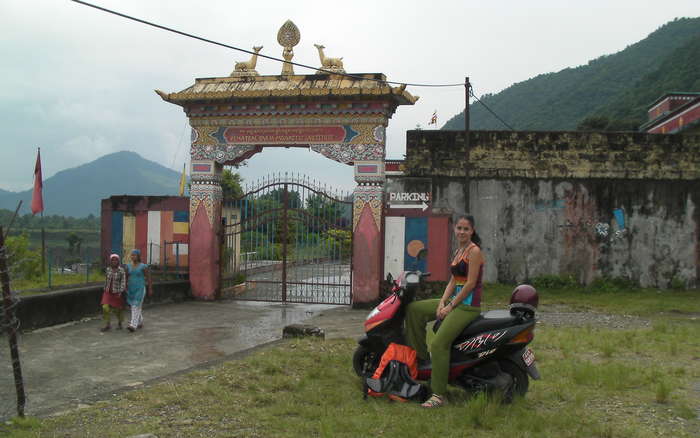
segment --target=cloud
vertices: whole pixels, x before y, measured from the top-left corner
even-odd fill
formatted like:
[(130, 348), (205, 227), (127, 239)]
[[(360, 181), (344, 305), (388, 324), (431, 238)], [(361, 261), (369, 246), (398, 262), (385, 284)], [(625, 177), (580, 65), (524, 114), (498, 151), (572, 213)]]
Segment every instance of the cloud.
[[(301, 42), (295, 49), (295, 61), (317, 66), (319, 62), (313, 43), (324, 43), (330, 56), (341, 56), (350, 72), (384, 72), (390, 80), (437, 83), (457, 83), (469, 75), (478, 95), (497, 91), (534, 75), (584, 63), (605, 53), (613, 53), (642, 38), (676, 16), (700, 16), (700, 3), (694, 0), (673, 1), (670, 5), (649, 0), (570, 2), (555, 1), (492, 3), (458, 0), (431, 2), (412, 0), (398, 2), (359, 0), (332, 9), (326, 1), (262, 1), (254, 2), (162, 0), (145, 2), (138, 0), (94, 0), (98, 4), (202, 36), (245, 48), (263, 44), (265, 55), (280, 56), (282, 50), (275, 40), (281, 23), (291, 18), (301, 30)], [(188, 157), (186, 118), (180, 107), (163, 102), (152, 90), (179, 91), (193, 83), (195, 77), (228, 76), (235, 62), (250, 56), (157, 30), (66, 1), (34, 0), (29, 8), (25, 0), (1, 0), (0, 5), (0, 54), (3, 60), (3, 85), (0, 89), (0, 115), (3, 121), (3, 146), (0, 150), (0, 188), (18, 190), (30, 187), (36, 147), (41, 145), (46, 177), (113, 151), (134, 150), (144, 157), (178, 169)], [(440, 124), (464, 108), (464, 88), (440, 89), (408, 87), (409, 91), (422, 97), (414, 107), (399, 107), (387, 130), (387, 157), (400, 159), (405, 152), (405, 131), (421, 124), (424, 128), (436, 108)], [(282, 162), (266, 155), (254, 156), (245, 170), (251, 176), (289, 167), (343, 184), (348, 175), (327, 160), (309, 160), (291, 150)], [(282, 66), (269, 60), (259, 60), (260, 74), (278, 74)], [(297, 74), (310, 72), (297, 68)]]

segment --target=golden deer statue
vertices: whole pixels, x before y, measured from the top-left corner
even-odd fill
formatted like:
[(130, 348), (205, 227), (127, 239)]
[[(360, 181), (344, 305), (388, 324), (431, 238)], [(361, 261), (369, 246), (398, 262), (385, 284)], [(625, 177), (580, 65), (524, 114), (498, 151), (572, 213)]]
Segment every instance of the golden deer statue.
[[(321, 69), (330, 71), (338, 73), (345, 73), (342, 58), (329, 58), (325, 56), (323, 49), (325, 49), (324, 45), (314, 44), (314, 45), (318, 50), (321, 63)], [(322, 71), (317, 73), (323, 73)]]
[(259, 74), (255, 69), (257, 61), (258, 53), (262, 50), (263, 46), (257, 46), (253, 48), (254, 53), (249, 61), (236, 62), (234, 69), (230, 76), (256, 76)]

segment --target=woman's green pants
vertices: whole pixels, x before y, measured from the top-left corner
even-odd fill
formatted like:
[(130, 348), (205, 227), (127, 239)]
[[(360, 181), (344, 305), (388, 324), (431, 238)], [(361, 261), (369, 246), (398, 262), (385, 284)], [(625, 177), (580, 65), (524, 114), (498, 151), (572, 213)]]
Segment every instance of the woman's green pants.
[(461, 304), (448, 314), (441, 324), (428, 349), (426, 339), (426, 323), (436, 319), (436, 312), (440, 299), (431, 299), (412, 302), (407, 308), (406, 325), (406, 334), (408, 343), (414, 348), (421, 359), (428, 359), (430, 353), (432, 372), (430, 385), (434, 393), (441, 395), (446, 393), (449, 371), (450, 353), (452, 342), (467, 325), (481, 313), (479, 308)]
[(111, 315), (110, 315), (112, 308), (116, 314), (119, 323), (121, 324), (123, 321), (123, 310), (119, 308), (113, 308), (108, 304), (102, 304), (103, 314), (103, 319), (107, 326), (111, 323)]

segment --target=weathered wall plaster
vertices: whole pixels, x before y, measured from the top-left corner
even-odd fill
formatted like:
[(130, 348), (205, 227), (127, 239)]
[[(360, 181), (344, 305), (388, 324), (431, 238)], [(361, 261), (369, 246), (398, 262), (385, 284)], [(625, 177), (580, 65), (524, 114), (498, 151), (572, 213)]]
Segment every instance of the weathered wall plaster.
[(589, 133), (471, 132), (470, 162), (467, 166), (464, 132), (436, 131), (409, 131), (406, 164), (407, 176), (431, 177), (433, 190), (432, 211), (457, 215), (468, 211), (475, 216), (487, 256), (486, 281), (517, 282), (543, 274), (571, 275), (586, 284), (602, 276), (630, 278), (644, 286), (668, 287), (674, 278), (690, 286), (697, 285), (700, 272), (700, 136)]

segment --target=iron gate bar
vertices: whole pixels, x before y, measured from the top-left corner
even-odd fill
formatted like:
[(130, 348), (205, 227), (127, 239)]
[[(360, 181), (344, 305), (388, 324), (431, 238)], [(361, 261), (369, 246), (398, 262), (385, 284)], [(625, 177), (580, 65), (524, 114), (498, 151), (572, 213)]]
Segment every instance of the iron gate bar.
[[(345, 284), (331, 283), (309, 282), (287, 282), (287, 284), (298, 285), (305, 285), (326, 286), (345, 286)], [(269, 280), (252, 280), (249, 282), (253, 283), (270, 284), (276, 284), (277, 282)]]
[(288, 224), (288, 184), (283, 184), (283, 215), (282, 240), (283, 249), (282, 258), (282, 301), (286, 302), (287, 300), (287, 248)]

